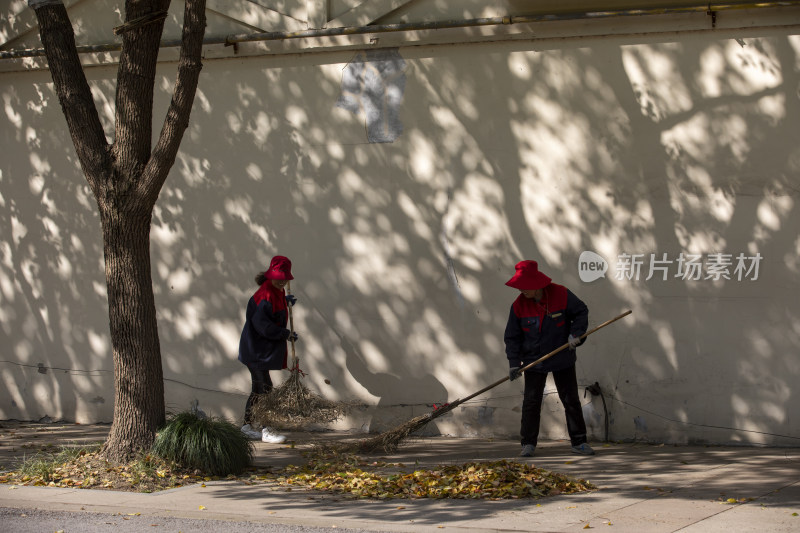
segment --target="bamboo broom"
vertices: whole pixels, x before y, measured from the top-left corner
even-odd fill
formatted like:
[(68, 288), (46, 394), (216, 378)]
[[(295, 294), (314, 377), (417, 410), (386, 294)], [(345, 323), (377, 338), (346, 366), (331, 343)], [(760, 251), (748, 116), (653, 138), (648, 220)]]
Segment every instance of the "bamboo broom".
[[(332, 446), (333, 450), (340, 453), (370, 453), (379, 449), (389, 452), (394, 451), (400, 442), (410, 434), (416, 432), (433, 420), (451, 411), (456, 407), (473, 398), (509, 380), (509, 375), (464, 398), (456, 400), (435, 409), (431, 412), (414, 418), (399, 426), (374, 437), (355, 442)], [(568, 342), (536, 360), (522, 367), (519, 371), (521, 373), (546, 360), (570, 346)], [(603, 328), (632, 313), (631, 309), (588, 331), (578, 338), (583, 339)]]

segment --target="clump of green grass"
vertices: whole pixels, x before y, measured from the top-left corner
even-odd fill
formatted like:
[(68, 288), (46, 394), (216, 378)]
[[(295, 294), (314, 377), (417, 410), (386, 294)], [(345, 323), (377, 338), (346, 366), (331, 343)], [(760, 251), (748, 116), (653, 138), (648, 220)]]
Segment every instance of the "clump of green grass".
[(253, 456), (253, 447), (247, 436), (243, 434), (239, 428), (230, 422), (216, 418), (201, 418), (189, 411), (171, 416), (163, 428), (158, 432), (152, 450), (154, 455), (175, 463), (185, 468), (196, 469), (211, 475), (222, 476), (240, 473), (251, 464)]
[(39, 477), (45, 482), (51, 481), (53, 473), (57, 465), (54, 463), (52, 454), (46, 454), (38, 453), (30, 458), (26, 457), (19, 468), (19, 473), (24, 476), (28, 476), (32, 478)]
[(159, 460), (150, 455), (140, 455), (136, 460), (131, 463), (130, 467), (131, 483), (134, 485), (145, 482), (158, 476), (158, 470), (161, 465)]
[(96, 452), (100, 449), (101, 443), (84, 446), (63, 446), (56, 451), (42, 451), (38, 452), (33, 456), (25, 459), (18, 469), (19, 473), (23, 476), (28, 476), (32, 478), (41, 478), (45, 483), (53, 481), (54, 475), (57, 469), (66, 463), (74, 460), (83, 455)]

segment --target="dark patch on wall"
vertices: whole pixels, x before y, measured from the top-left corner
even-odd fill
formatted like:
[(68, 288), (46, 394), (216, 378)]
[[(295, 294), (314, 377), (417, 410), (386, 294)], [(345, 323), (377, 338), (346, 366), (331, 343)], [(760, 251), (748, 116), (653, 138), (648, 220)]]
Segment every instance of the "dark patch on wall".
[(366, 122), (367, 138), (370, 143), (391, 143), (401, 135), (403, 128), (399, 115), (404, 93), (406, 80), (404, 72), (406, 64), (397, 48), (390, 49), (369, 50), (357, 53), (343, 71), (341, 84), (342, 92), (336, 106), (347, 110), (356, 115), (363, 114)]

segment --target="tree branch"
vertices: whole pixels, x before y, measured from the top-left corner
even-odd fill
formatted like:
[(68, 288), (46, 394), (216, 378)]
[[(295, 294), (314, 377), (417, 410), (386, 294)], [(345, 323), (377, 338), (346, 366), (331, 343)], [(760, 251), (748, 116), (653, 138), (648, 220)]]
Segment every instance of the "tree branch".
[(90, 186), (93, 190), (95, 197), (99, 198), (104, 176), (111, 170), (111, 161), (108, 143), (87, 81), (80, 61), (75, 42), (74, 33), (65, 7), (60, 0), (29, 0), (28, 4), (34, 11), (39, 25), (40, 35), (57, 95), (82, 169)]
[(183, 32), (179, 63), (174, 93), (158, 140), (145, 170), (142, 181), (142, 194), (150, 198), (154, 204), (176, 157), (184, 132), (188, 126), (202, 64), (202, 48), (206, 23), (205, 12), (205, 0), (186, 0), (185, 5)]
[[(139, 201), (129, 196), (130, 191), (136, 188), (146, 165), (150, 158), (152, 145), (152, 124), (153, 96), (160, 41), (163, 30), (164, 19), (122, 33), (122, 48), (119, 61), (115, 107), (115, 140), (113, 148), (116, 168), (125, 179), (114, 184), (118, 198), (130, 198), (135, 202)], [(136, 1), (126, 0), (126, 21), (137, 20), (143, 17), (166, 10), (169, 5), (169, 0), (142, 0)]]

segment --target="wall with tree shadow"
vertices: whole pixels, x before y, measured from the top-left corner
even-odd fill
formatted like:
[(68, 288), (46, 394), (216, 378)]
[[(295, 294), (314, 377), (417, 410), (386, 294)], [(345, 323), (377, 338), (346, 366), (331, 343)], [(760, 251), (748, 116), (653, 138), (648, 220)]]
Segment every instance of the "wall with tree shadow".
[[(481, 388), (507, 374), (502, 334), (516, 291), (504, 286), (518, 260), (534, 259), (555, 282), (565, 284), (588, 304), (592, 327), (630, 308), (634, 314), (591, 337), (577, 352), (580, 389), (598, 382), (606, 399), (610, 439), (797, 445), (800, 327), (798, 178), (800, 174), (800, 36), (784, 29), (430, 46), (205, 61), (190, 127), (156, 208), (152, 227), (152, 265), (169, 410), (183, 410), (197, 399), (204, 412), (239, 420), (250, 385), (248, 372), (236, 359), (245, 305), (256, 288), (252, 278), (278, 253), (293, 259), (297, 350), (307, 386), (327, 398), (359, 401), (363, 405), (332, 428), (380, 431)], [(0, 418), (111, 421), (113, 393), (100, 227), (93, 198), (81, 174), (47, 71), (1, 74), (0, 249)], [(522, 384), (504, 383), (439, 419), (425, 431), (465, 436), (514, 436), (518, 431)], [(100, 114), (111, 137), (116, 70), (111, 66), (86, 70)], [(563, 439), (566, 425), (553, 386), (547, 385), (543, 436)], [(175, 65), (166, 63), (157, 82), (156, 135), (171, 92)], [(585, 412), (593, 438), (603, 438), (606, 413), (599, 398), (585, 395)], [(605, 276), (594, 279), (578, 261), (584, 251), (605, 262)]]

